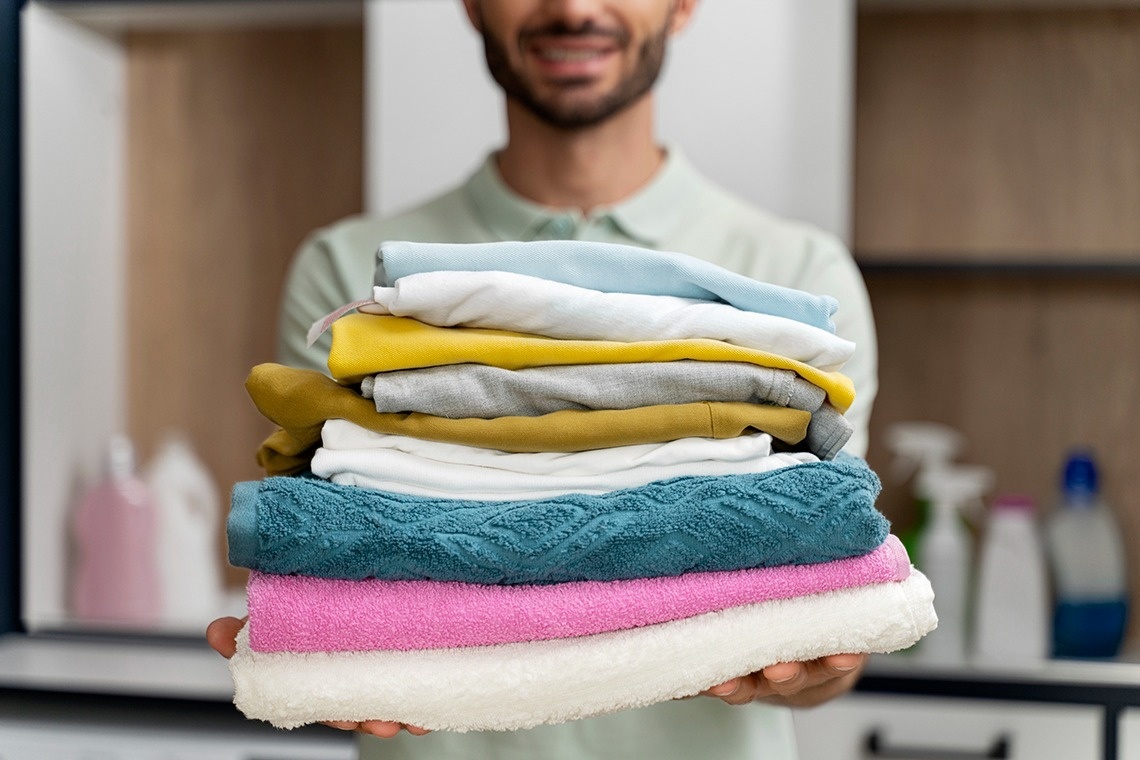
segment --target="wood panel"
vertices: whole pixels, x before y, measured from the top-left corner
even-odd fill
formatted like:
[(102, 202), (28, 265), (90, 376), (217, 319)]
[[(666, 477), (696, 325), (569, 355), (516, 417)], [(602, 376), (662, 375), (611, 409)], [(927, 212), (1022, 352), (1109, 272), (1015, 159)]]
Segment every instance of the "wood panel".
[[(358, 24), (309, 28), (235, 29), (134, 33), (128, 39), (129, 333), (129, 427), (142, 459), (150, 455), (167, 429), (181, 429), (188, 435), (217, 481), (225, 507), (234, 481), (261, 477), (253, 453), (270, 428), (246, 396), (242, 382), (252, 365), (274, 359), (277, 305), (286, 267), (301, 240), (311, 229), (362, 209), (363, 30)], [(239, 582), (242, 574), (230, 571), (230, 582)]]
[(863, 260), (910, 258), (1057, 261), (1085, 260), (1140, 262), (1140, 32), (1140, 8), (1110, 10), (1012, 10), (938, 13), (908, 12), (863, 13), (858, 16), (857, 41), (854, 246)]
[[(963, 431), (969, 444), (961, 460), (993, 466), (997, 475), (996, 491), (1031, 494), (1045, 512), (1053, 507), (1065, 454), (1074, 444), (1091, 447), (1099, 460), (1106, 499), (1115, 511), (1126, 537), (1134, 610), (1140, 607), (1140, 494), (1134, 478), (1140, 447), (1140, 304), (1140, 278), (986, 277), (873, 274), (867, 277), (879, 336), (881, 386), (872, 421), (871, 466), (885, 477), (882, 507), (900, 531), (912, 523), (906, 488), (887, 479), (890, 456), (882, 444), (885, 427), (899, 420), (934, 420)], [(1140, 615), (1133, 615), (1129, 641), (1140, 647)]]

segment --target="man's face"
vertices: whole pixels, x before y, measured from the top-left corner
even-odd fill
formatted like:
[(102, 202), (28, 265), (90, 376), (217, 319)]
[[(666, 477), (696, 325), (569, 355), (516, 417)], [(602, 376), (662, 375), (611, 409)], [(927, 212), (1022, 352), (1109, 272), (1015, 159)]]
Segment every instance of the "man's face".
[(631, 104), (650, 90), (661, 72), (668, 37), (685, 20), (678, 18), (677, 0), (468, 0), (468, 11), (483, 37), (489, 72), (508, 95), (545, 122), (558, 128), (571, 129), (598, 124)]

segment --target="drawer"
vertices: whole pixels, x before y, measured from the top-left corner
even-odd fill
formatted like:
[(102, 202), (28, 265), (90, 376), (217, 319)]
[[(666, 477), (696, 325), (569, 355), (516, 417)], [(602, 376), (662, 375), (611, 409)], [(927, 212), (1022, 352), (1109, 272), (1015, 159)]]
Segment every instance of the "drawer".
[(228, 731), (202, 725), (180, 729), (147, 725), (145, 721), (126, 721), (122, 724), (61, 720), (0, 720), (0, 760), (355, 760), (356, 752), (353, 735), (330, 730), (326, 738), (293, 735), (279, 731)]
[(851, 694), (817, 708), (795, 711), (795, 723), (801, 760), (976, 760), (993, 757), (1009, 760), (1101, 760), (1104, 710), (1098, 706), (1042, 704), (1006, 701)]

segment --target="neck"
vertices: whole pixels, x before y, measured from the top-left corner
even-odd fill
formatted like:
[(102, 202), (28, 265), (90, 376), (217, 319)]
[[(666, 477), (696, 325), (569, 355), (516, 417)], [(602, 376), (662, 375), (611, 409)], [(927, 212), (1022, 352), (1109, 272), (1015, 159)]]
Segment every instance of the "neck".
[(659, 169), (664, 159), (664, 152), (653, 139), (653, 100), (648, 95), (620, 113), (595, 126), (572, 130), (560, 130), (545, 124), (513, 100), (507, 101), (508, 143), (497, 155), (497, 167), (504, 182), (516, 192), (532, 201), (552, 208), (576, 208), (586, 213), (597, 207), (615, 204), (629, 197), (650, 181)]

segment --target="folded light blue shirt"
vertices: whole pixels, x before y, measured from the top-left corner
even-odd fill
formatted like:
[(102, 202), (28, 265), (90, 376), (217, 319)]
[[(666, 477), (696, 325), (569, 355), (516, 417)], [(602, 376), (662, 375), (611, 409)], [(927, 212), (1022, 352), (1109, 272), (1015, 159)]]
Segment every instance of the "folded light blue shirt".
[(539, 240), (486, 243), (425, 243), (402, 241), (384, 241), (378, 249), (374, 285), (390, 287), (401, 277), (412, 274), (441, 271), (502, 271), (532, 276), (603, 292), (684, 297), (722, 302), (747, 311), (788, 318), (835, 333), (832, 317), (838, 307), (838, 301), (830, 295), (818, 295), (754, 279), (689, 255), (622, 244), (579, 240)]

